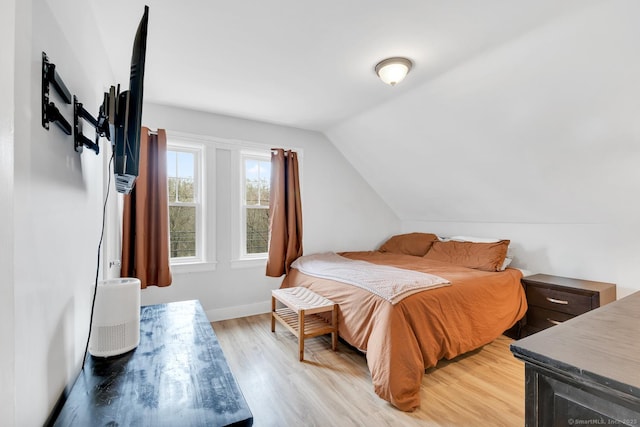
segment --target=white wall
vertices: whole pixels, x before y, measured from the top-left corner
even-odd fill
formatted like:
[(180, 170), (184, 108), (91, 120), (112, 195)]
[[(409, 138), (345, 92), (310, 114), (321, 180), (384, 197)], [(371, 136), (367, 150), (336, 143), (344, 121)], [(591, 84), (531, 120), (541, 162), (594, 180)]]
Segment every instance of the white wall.
[[(14, 157), (13, 240), (13, 281), (9, 270), (9, 282), (13, 289), (13, 306), (15, 346), (8, 346), (14, 357), (14, 378), (9, 380), (9, 387), (2, 386), (2, 406), (9, 402), (16, 416), (5, 425), (34, 426), (44, 422), (64, 389), (78, 374), (88, 331), (91, 298), (96, 268), (96, 255), (101, 222), (102, 176), (102, 157), (86, 151), (81, 156), (73, 151), (73, 137), (64, 134), (54, 123), (48, 132), (41, 126), (41, 83), (42, 51), (46, 52), (71, 92), (79, 98), (90, 112), (96, 113), (106, 84), (112, 83), (110, 70), (103, 58), (103, 50), (94, 28), (95, 20), (89, 8), (71, 0), (21, 0), (15, 2), (15, 80)], [(52, 92), (52, 99), (69, 122), (73, 123), (73, 109)], [(1, 154), (4, 173), (5, 154)], [(4, 136), (5, 124), (0, 126)], [(123, 48), (130, 52), (130, 45)]]
[(327, 132), (330, 139), (401, 218), (404, 232), (415, 229), (453, 234), (496, 235), (512, 239), (519, 250), (518, 263), (540, 272), (616, 282), (621, 296), (638, 289), (640, 219), (640, 120), (640, 25), (640, 2), (630, 0), (591, 3), (472, 57), (392, 101), (345, 121)]
[(13, 155), (14, 137), (13, 127), (14, 119), (14, 98), (15, 10), (15, 0), (8, 0), (3, 3), (0, 19), (0, 48), (3, 64), (0, 69), (0, 214), (0, 269), (2, 276), (0, 283), (0, 351), (0, 419), (0, 425), (13, 426), (15, 418), (14, 399), (15, 391), (14, 371), (15, 361), (14, 296), (14, 277), (13, 254), (14, 237), (13, 226), (13, 193), (14, 181), (13, 177), (14, 163)]
[[(295, 147), (302, 150), (301, 175), (303, 218), (303, 245), (305, 254), (321, 251), (366, 250), (375, 248), (388, 236), (398, 231), (400, 227), (397, 217), (327, 139), (320, 133), (236, 118), (163, 106), (149, 104), (144, 107), (143, 123), (153, 128), (164, 128), (170, 131), (264, 144), (268, 147)], [(264, 273), (264, 266), (244, 268), (232, 268), (232, 218), (231, 193), (234, 187), (231, 181), (231, 150), (217, 149), (215, 170), (207, 171), (215, 181), (216, 218), (215, 231), (217, 262), (215, 271), (191, 273), (174, 273), (174, 283), (168, 288), (149, 287), (142, 292), (142, 303), (148, 304), (188, 299), (199, 299), (211, 319), (228, 318), (270, 311), (270, 290), (279, 287), (281, 278), (267, 278)]]

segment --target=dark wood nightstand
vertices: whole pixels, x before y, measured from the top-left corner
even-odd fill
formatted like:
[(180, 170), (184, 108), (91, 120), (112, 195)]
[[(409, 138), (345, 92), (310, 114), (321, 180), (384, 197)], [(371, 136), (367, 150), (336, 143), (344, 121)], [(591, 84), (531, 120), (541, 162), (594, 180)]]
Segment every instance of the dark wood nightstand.
[(523, 337), (553, 326), (616, 300), (616, 284), (569, 278), (543, 274), (537, 274), (522, 278), (522, 282), (525, 287), (528, 306), (526, 317), (526, 324), (523, 329), (521, 335)]

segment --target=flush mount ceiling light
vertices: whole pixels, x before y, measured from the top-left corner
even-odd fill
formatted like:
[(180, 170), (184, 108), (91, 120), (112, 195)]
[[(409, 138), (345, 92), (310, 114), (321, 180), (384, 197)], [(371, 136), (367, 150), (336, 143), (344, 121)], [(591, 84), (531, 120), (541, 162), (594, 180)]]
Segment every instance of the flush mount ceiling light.
[(412, 62), (409, 59), (400, 57), (394, 57), (383, 60), (375, 66), (375, 71), (376, 73), (384, 83), (394, 86), (405, 78), (412, 66)]

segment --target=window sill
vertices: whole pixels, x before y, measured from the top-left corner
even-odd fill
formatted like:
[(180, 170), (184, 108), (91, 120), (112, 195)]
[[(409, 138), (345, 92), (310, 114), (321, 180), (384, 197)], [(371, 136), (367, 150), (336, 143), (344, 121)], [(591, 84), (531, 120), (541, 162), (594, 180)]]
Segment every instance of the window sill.
[(249, 268), (266, 267), (267, 258), (266, 257), (262, 258), (242, 258), (236, 259), (231, 261), (231, 269), (245, 268)]
[(172, 273), (178, 273), (176, 274), (197, 272), (215, 271), (217, 262), (185, 262), (181, 263), (174, 263), (170, 265)]

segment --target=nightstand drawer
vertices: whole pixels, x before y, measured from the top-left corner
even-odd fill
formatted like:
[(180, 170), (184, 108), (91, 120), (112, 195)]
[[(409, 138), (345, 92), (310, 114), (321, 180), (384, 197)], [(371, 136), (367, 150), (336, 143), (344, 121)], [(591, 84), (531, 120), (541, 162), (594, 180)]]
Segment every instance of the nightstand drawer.
[(536, 274), (522, 278), (522, 283), (526, 289), (527, 301), (529, 306), (522, 331), (522, 335), (527, 336), (554, 325), (558, 322), (562, 322), (616, 300), (616, 284), (542, 274)]
[(526, 290), (528, 305), (535, 306), (559, 312), (575, 315), (582, 314), (592, 309), (592, 300), (591, 296), (575, 293), (568, 291), (547, 288), (528, 284)]
[(530, 306), (527, 312), (527, 326), (538, 329), (545, 329), (575, 317), (574, 315), (555, 311), (533, 306)]

